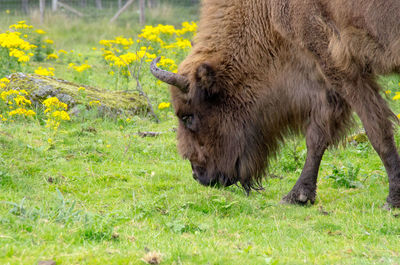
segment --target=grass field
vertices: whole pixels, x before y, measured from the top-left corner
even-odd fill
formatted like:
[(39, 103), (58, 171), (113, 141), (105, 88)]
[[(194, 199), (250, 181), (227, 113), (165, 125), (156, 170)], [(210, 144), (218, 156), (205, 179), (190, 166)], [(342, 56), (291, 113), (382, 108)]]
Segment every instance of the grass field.
[[(305, 207), (279, 204), (281, 198), (291, 189), (300, 173), (305, 157), (305, 144), (302, 138), (289, 139), (271, 164), (269, 177), (264, 182), (265, 191), (252, 192), (248, 197), (241, 188), (235, 186), (223, 189), (202, 187), (192, 179), (190, 164), (179, 157), (176, 150), (175, 130), (177, 123), (172, 109), (156, 110), (161, 120), (157, 125), (151, 117), (135, 116), (130, 120), (83, 116), (61, 124), (55, 144), (49, 147), (48, 141), (49, 133), (44, 127), (43, 114), (29, 120), (17, 120), (13, 123), (5, 122), (0, 124), (0, 264), (35, 264), (43, 260), (53, 260), (60, 264), (144, 264), (151, 262), (165, 264), (400, 264), (400, 210), (382, 210), (388, 191), (388, 181), (383, 165), (368, 142), (347, 144), (326, 152), (322, 162), (315, 205)], [(101, 71), (107, 71), (96, 58), (91, 47), (97, 46), (100, 39), (114, 38), (119, 35), (132, 36), (139, 34), (140, 27), (127, 24), (128, 17), (122, 17), (122, 21), (115, 25), (108, 25), (106, 20), (75, 20), (66, 24), (63, 16), (52, 16), (42, 27), (56, 43), (58, 49), (74, 49), (88, 57), (96, 72), (88, 82), (99, 87), (112, 88)], [(194, 11), (164, 7), (149, 14), (150, 24), (165, 23), (177, 25), (184, 21), (198, 19)], [(158, 85), (146, 69), (143, 79), (143, 86), (155, 105), (170, 100), (165, 85)], [(390, 100), (396, 91), (400, 91), (399, 77), (389, 77), (381, 81), (392, 92), (387, 95), (396, 114), (400, 111), (400, 102)], [(0, 28), (2, 32), (22, 17), (1, 15)], [(65, 65), (55, 62), (55, 76), (70, 79), (74, 75), (64, 71)], [(138, 132), (160, 132), (157, 137), (139, 137)], [(24, 69), (32, 72), (38, 63), (32, 63)], [(185, 14), (181, 21), (176, 21), (177, 14)], [(25, 18), (37, 27), (35, 18)], [(396, 142), (400, 142), (400, 133), (396, 133)]]

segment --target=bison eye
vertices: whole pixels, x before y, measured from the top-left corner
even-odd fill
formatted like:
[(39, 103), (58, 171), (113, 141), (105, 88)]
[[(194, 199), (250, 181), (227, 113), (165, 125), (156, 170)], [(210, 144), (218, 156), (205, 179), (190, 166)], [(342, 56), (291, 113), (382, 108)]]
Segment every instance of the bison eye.
[(181, 118), (181, 119), (185, 127), (189, 129), (192, 129), (193, 125), (193, 115), (186, 115)]

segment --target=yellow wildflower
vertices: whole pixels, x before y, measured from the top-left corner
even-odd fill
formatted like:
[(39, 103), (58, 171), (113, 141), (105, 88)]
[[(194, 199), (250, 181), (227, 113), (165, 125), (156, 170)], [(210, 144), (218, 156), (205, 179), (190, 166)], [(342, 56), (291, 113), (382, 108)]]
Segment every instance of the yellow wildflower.
[(36, 114), (33, 110), (27, 110), (23, 108), (18, 108), (9, 112), (8, 113), (9, 116), (11, 117), (15, 115), (26, 116), (26, 117), (33, 116)]
[(40, 66), (39, 65), (38, 69), (34, 70), (35, 74), (39, 75), (48, 76), (54, 76), (54, 71), (55, 69), (50, 67), (48, 68), (47, 69)]
[(1, 78), (0, 81), (0, 82), (8, 84), (10, 81), (8, 78), (4, 77), (5, 78)]
[(165, 102), (161, 102), (158, 106), (158, 109), (161, 110), (167, 108), (171, 107), (170, 106), (170, 103), (168, 102), (169, 103)]
[(51, 116), (54, 118), (56, 118), (58, 120), (70, 120), (70, 118), (69, 114), (65, 111), (64, 110), (60, 111), (57, 110), (53, 112)]
[(58, 59), (58, 56), (56, 54), (52, 53), (48, 55), (47, 54), (46, 60), (57, 59)]
[(96, 100), (92, 100), (94, 101), (90, 101), (89, 104), (91, 106), (100, 106), (100, 101)]
[(39, 29), (35, 30), (36, 33), (42, 35), (47, 33), (45, 31), (41, 29)]
[(48, 108), (54, 107), (56, 108), (60, 108), (66, 110), (67, 110), (68, 107), (67, 104), (64, 103), (60, 101), (59, 100), (57, 97), (50, 97), (42, 102), (42, 104), (46, 106)]
[(395, 96), (391, 99), (396, 100), (400, 99), (400, 92), (396, 92)]
[(18, 96), (14, 97), (14, 102), (15, 100), (16, 105), (21, 106), (25, 106), (26, 104), (30, 105), (32, 104), (30, 100), (25, 98), (25, 97), (21, 95), (16, 95)]
[(82, 72), (88, 69), (92, 68), (92, 66), (85, 63), (79, 66), (73, 66), (73, 69), (78, 72)]
[(8, 78), (3, 78), (1, 79), (0, 80), (0, 88), (5, 88), (8, 84), (10, 81)]

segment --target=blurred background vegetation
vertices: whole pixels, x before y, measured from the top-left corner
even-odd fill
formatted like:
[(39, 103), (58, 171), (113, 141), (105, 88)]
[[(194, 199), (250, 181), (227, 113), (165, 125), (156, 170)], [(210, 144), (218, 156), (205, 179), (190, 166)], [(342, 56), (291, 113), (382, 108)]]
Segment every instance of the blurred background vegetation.
[[(4, 33), (2, 46), (3, 52), (0, 58), (3, 62), (0, 71), (1, 78), (17, 72), (32, 73), (60, 78), (84, 85), (115, 90), (135, 90), (140, 86), (140, 93), (148, 94), (151, 102), (157, 107), (159, 103), (170, 101), (167, 86), (157, 82), (150, 74), (148, 68), (150, 61), (157, 56), (164, 56), (160, 63), (169, 70), (174, 71), (179, 63), (190, 50), (190, 41), (196, 29), (189, 29), (194, 22), (198, 20), (199, 1), (187, 0), (171, 0), (167, 1), (153, 0), (35, 0), (7, 0), (0, 2), (0, 33)], [(5, 47), (11, 40), (7, 32), (16, 32), (20, 37), (37, 47), (23, 53), (30, 56), (25, 60), (19, 57), (9, 55), (12, 49)], [(118, 57), (130, 58), (130, 63), (117, 66)], [(187, 34), (180, 34), (179, 30), (185, 28), (182, 22), (186, 23)], [(139, 56), (140, 61), (131, 59), (144, 52), (144, 56)], [(139, 37), (146, 31), (147, 37)], [(120, 40), (130, 45), (121, 45)], [(148, 39), (157, 37), (162, 39)], [(18, 48), (21, 54), (22, 49)]]
[(140, 7), (148, 12), (148, 10), (160, 8), (160, 6), (171, 6), (188, 8), (189, 7), (197, 8), (199, 4), (200, 0), (2, 0), (0, 3), (0, 11), (9, 10), (14, 13), (29, 14), (33, 12), (42, 11), (41, 8), (44, 7), (44, 12), (60, 12), (78, 15), (77, 11), (87, 18), (94, 18), (110, 15), (114, 15), (117, 11), (122, 9), (126, 6), (129, 6), (126, 10), (135, 11), (140, 14)]

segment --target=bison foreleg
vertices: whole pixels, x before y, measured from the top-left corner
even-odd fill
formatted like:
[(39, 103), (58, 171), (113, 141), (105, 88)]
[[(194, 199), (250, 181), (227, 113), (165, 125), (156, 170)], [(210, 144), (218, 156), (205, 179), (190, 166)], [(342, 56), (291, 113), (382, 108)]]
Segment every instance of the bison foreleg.
[(285, 203), (298, 204), (307, 204), (309, 200), (314, 205), (316, 195), (317, 181), (318, 173), (321, 160), (325, 150), (326, 150), (328, 144), (328, 140), (324, 133), (321, 132), (316, 125), (312, 124), (308, 127), (306, 134), (307, 155), (305, 164), (302, 171), (301, 175), (292, 189), (281, 201)]

